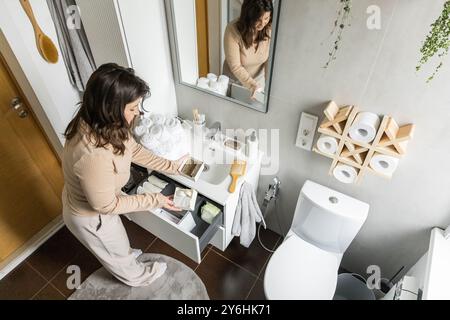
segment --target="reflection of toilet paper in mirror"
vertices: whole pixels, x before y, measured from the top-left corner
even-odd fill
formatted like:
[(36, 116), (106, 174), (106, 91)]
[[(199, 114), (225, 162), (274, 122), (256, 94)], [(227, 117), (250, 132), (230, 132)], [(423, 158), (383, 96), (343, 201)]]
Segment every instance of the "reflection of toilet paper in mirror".
[(216, 81), (218, 80), (218, 76), (213, 73), (209, 73), (208, 75), (207, 73), (207, 79), (209, 79), (211, 81)]
[(371, 168), (377, 172), (386, 175), (390, 176), (393, 175), (397, 168), (399, 163), (399, 159), (393, 157), (380, 154), (375, 154), (370, 163)]
[(351, 138), (357, 142), (364, 143), (369, 143), (373, 141), (376, 136), (381, 123), (380, 117), (374, 113), (366, 112), (362, 112), (364, 113), (359, 113), (351, 127), (349, 134)]
[(356, 182), (358, 176), (358, 172), (356, 168), (346, 165), (342, 164), (338, 164), (334, 170), (333, 173), (335, 178), (341, 182), (347, 184), (351, 184)]
[(318, 149), (323, 153), (328, 154), (332, 154), (332, 155), (336, 154), (338, 147), (338, 140), (335, 138), (322, 134), (318, 140), (317, 145)]

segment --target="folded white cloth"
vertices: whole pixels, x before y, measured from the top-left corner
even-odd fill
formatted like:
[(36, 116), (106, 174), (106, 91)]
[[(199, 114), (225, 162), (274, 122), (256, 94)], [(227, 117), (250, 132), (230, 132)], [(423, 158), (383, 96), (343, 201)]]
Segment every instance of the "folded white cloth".
[(145, 193), (161, 193), (161, 192), (163, 189), (156, 186), (149, 182), (145, 182), (142, 187)]
[(148, 182), (159, 188), (163, 189), (161, 190), (165, 189), (168, 184), (164, 181), (154, 176), (150, 176), (148, 179)]
[(232, 230), (232, 234), (235, 236), (240, 237), (240, 244), (248, 249), (256, 236), (256, 223), (262, 222), (265, 229), (267, 227), (262, 213), (257, 202), (256, 195), (252, 186), (245, 182), (240, 191), (240, 196), (234, 219)]

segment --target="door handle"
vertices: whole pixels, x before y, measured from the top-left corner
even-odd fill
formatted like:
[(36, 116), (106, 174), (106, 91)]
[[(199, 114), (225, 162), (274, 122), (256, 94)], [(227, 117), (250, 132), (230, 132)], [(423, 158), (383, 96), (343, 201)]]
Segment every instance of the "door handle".
[(12, 99), (10, 105), (14, 110), (16, 110), (20, 118), (25, 118), (28, 116), (28, 112), (25, 107), (20, 98), (18, 97), (16, 97)]
[(18, 97), (16, 97), (12, 99), (10, 105), (13, 109), (17, 110), (23, 106), (21, 99)]

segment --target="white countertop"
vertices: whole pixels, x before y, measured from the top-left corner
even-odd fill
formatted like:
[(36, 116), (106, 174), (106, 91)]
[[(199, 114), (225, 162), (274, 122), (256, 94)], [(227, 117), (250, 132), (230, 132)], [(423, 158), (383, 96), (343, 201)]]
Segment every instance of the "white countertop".
[[(201, 175), (199, 180), (195, 182), (189, 179), (179, 175), (175, 176), (169, 175), (170, 178), (183, 185), (189, 188), (197, 190), (201, 194), (222, 205), (225, 205), (231, 195), (228, 190), (232, 182), (232, 178), (229, 174), (222, 183), (218, 185), (211, 184), (205, 181), (203, 181)], [(246, 176), (256, 167), (248, 158), (243, 155), (243, 152), (235, 152), (235, 151), (218, 145), (218, 143), (214, 142), (209, 146), (206, 144), (200, 147), (199, 146), (193, 147), (193, 136), (191, 135), (189, 140), (191, 157), (204, 162), (205, 149), (210, 147), (215, 148), (229, 155), (231, 159), (235, 158), (247, 161), (247, 166), (246, 175), (238, 179), (238, 183), (236, 188), (236, 192), (239, 192)], [(256, 161), (260, 163), (264, 154), (261, 151), (257, 160)], [(215, 165), (213, 163), (209, 163), (206, 161), (209, 166)]]

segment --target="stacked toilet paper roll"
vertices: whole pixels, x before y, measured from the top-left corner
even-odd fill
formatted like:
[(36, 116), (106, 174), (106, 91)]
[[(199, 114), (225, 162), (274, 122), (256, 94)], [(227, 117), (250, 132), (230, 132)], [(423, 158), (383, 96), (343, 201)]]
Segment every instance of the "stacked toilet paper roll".
[(322, 134), (318, 140), (317, 145), (318, 149), (323, 153), (328, 154), (335, 155), (338, 149), (339, 142), (336, 138)]
[(389, 156), (377, 153), (373, 156), (373, 157), (370, 163), (371, 168), (375, 171), (381, 174), (383, 174), (389, 176), (393, 175), (395, 171), (396, 171), (399, 164), (399, 159)]
[(363, 112), (358, 114), (355, 120), (350, 129), (349, 134), (352, 139), (357, 142), (364, 143), (371, 143), (376, 137), (379, 128), (381, 124), (381, 118), (376, 114), (368, 112)]
[(355, 168), (348, 165), (343, 164), (339, 163), (336, 167), (333, 172), (335, 178), (339, 181), (346, 184), (352, 184), (356, 182), (358, 175), (358, 170)]

